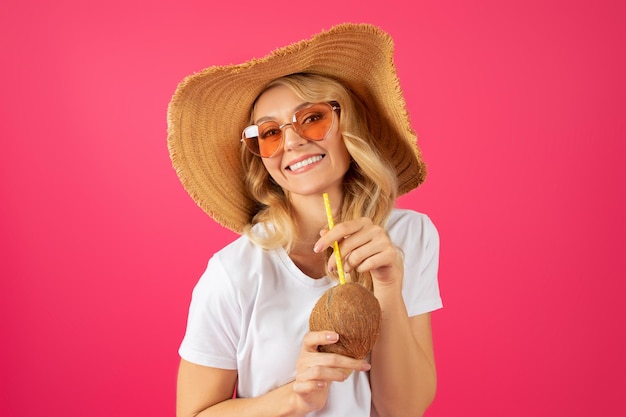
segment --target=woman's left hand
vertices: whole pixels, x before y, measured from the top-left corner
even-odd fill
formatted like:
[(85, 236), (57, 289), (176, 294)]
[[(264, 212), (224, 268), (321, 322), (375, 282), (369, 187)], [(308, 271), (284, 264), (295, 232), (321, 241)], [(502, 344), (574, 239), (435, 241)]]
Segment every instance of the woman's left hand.
[[(364, 217), (336, 224), (331, 231), (326, 229), (321, 231), (321, 237), (316, 243), (314, 249), (316, 253), (326, 248), (332, 247), (335, 240), (338, 242), (343, 262), (344, 271), (370, 272), (375, 286), (401, 285), (403, 274), (403, 254), (391, 241), (385, 230), (381, 227), (372, 223), (371, 219)], [(337, 270), (334, 256), (329, 259), (328, 270)]]

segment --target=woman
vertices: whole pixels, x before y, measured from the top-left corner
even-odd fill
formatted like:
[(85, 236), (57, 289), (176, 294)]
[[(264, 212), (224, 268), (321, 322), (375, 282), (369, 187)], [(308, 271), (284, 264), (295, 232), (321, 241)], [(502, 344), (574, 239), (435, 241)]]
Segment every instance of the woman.
[[(177, 416), (393, 416), (422, 415), (435, 396), (436, 378), (429, 312), (442, 307), (437, 283), (438, 235), (431, 221), (423, 214), (393, 208), (397, 195), (410, 191), (424, 180), (425, 169), (409, 123), (392, 60), (392, 39), (373, 26), (344, 24), (278, 51), (263, 59), (236, 66), (214, 67), (187, 78), (178, 88), (169, 109), (169, 142), (171, 158), (185, 187), (202, 208), (218, 222), (244, 235), (214, 255), (194, 290), (185, 337), (180, 348), (181, 361), (178, 380)], [(327, 289), (337, 284), (332, 246), (338, 240), (346, 273), (372, 291), (383, 309), (382, 329), (370, 355), (365, 361), (318, 351), (320, 345), (336, 343), (339, 335), (331, 331), (309, 332), (308, 317), (314, 304)], [(321, 195), (328, 192), (336, 225), (331, 231), (326, 226), (326, 213)], [(232, 125), (243, 133), (237, 142)]]

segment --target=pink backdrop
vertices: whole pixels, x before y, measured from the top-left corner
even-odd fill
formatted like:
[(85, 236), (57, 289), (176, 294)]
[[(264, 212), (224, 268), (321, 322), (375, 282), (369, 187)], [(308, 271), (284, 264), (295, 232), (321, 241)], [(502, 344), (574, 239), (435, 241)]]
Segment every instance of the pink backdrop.
[(431, 172), (424, 186), (401, 200), (400, 205), (429, 213), (442, 235), (440, 278), (445, 308), (434, 315), (434, 333), (439, 372), (439, 392), (428, 416), (626, 416), (626, 318), (624, 165), (626, 154), (625, 3), (616, 1), (395, 1), (376, 2), (319, 0), (308, 4), (186, 1), (165, 2), (114, 0), (108, 2), (8, 0), (0, 11), (1, 82), (0, 251), (1, 416), (173, 416), (178, 345), (184, 330), (190, 293), (212, 252), (234, 238), (204, 215), (185, 193), (171, 168), (166, 149), (166, 106), (177, 83), (188, 74), (214, 64), (238, 63), (343, 21), (375, 23), (389, 31), (396, 40), (397, 65), (408, 106)]

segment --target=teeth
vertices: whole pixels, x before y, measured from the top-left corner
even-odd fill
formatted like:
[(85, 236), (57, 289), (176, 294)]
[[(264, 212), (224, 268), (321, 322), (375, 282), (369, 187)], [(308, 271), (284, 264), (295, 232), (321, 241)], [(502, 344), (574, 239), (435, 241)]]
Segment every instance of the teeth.
[(317, 156), (311, 157), (305, 160), (301, 161), (289, 166), (289, 169), (293, 171), (299, 169), (308, 165), (316, 162), (322, 159), (322, 158), (321, 154)]

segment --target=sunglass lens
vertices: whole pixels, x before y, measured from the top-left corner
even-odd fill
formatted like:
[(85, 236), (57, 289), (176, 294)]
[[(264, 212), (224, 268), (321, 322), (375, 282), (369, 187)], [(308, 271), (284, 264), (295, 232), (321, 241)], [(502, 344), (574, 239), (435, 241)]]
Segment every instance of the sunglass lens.
[(258, 126), (256, 125), (252, 125), (243, 130), (243, 138), (249, 149), (255, 154), (264, 157), (270, 157), (276, 152), (281, 142), (282, 133), (278, 124), (274, 122), (267, 122)]
[(301, 136), (310, 140), (321, 140), (325, 138), (332, 124), (333, 118), (332, 109), (328, 104), (320, 103), (299, 111), (296, 114), (296, 125), (298, 131)]

